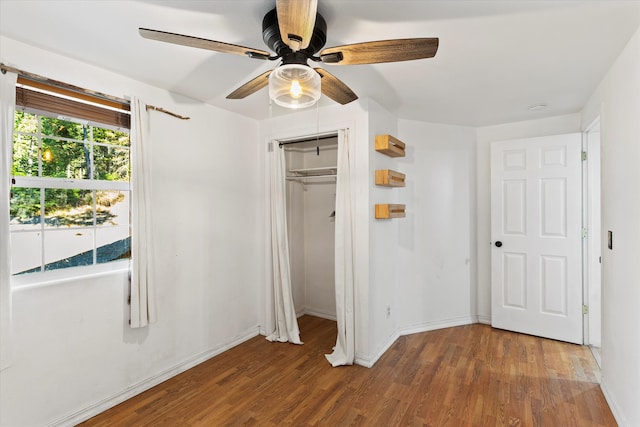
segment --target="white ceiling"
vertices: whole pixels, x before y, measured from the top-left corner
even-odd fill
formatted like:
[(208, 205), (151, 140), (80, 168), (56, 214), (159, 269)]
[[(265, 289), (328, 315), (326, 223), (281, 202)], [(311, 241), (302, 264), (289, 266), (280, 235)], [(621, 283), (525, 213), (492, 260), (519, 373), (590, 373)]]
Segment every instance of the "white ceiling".
[[(542, 1), (501, 0), (497, 1), (416, 1), (398, 0), (376, 1), (319, 0), (319, 12), (325, 17), (328, 27), (326, 47), (373, 40), (412, 37), (440, 37), (440, 46), (436, 58), (409, 62), (352, 66), (324, 65), (328, 70), (347, 84), (362, 98), (370, 97), (402, 118), (441, 123), (480, 126), (579, 112), (640, 23), (640, 1)], [(265, 89), (243, 100), (226, 100), (225, 95), (267, 69), (274, 67), (275, 63), (158, 42), (141, 38), (137, 33), (138, 26), (205, 38), (267, 50), (262, 40), (261, 23), (263, 15), (274, 6), (276, 0), (180, 1), (45, 0), (41, 1), (0, 0), (0, 34), (108, 69), (121, 74), (257, 119), (269, 118), (268, 95)], [(549, 105), (544, 110), (531, 111), (528, 107), (538, 104)], [(321, 105), (334, 104), (323, 97)]]

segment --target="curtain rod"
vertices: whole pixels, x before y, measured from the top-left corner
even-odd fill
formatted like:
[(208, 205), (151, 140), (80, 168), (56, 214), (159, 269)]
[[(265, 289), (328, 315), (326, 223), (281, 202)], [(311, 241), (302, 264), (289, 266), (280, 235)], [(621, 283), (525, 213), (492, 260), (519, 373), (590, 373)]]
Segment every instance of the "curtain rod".
[[(35, 74), (0, 63), (0, 71), (5, 75), (7, 71), (17, 74), (22, 77), (30, 80), (46, 84), (78, 93), (92, 96), (101, 99), (121, 104), (129, 109), (130, 105), (130, 101), (125, 99), (76, 86)], [(184, 120), (191, 119), (188, 117), (182, 116), (159, 107), (147, 105), (146, 109), (158, 111), (175, 117)]]
[(190, 118), (191, 117), (184, 116), (171, 112), (160, 107), (158, 107), (151, 105), (147, 105), (145, 110), (152, 110), (164, 113), (180, 119), (183, 120), (189, 120)]

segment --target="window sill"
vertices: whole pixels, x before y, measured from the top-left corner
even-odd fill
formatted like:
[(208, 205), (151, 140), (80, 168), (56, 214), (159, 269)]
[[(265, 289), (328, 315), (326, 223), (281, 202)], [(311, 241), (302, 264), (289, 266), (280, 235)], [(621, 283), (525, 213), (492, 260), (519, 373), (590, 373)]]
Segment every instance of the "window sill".
[(16, 276), (11, 276), (11, 285), (12, 291), (55, 285), (80, 280), (85, 280), (91, 278), (107, 275), (125, 272), (129, 270), (130, 260), (122, 260), (101, 264), (88, 266), (74, 267), (37, 273), (33, 273)]

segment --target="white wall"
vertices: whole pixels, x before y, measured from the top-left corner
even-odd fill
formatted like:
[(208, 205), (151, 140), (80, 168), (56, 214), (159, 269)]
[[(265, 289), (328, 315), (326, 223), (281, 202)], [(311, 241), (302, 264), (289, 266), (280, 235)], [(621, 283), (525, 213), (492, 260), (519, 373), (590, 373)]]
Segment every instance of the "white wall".
[(474, 128), (400, 120), (398, 132), (401, 140), (407, 143), (407, 157), (398, 159), (397, 170), (407, 175), (406, 186), (400, 197), (407, 201), (407, 217), (398, 221), (398, 252), (397, 295), (399, 328), (402, 333), (415, 332), (476, 322), (475, 279), (475, 188), (476, 146)]
[(326, 183), (308, 184), (305, 196), (305, 243), (304, 247), (305, 261), (305, 313), (334, 320), (336, 319), (335, 280), (335, 218), (329, 217), (335, 208), (335, 201), (336, 187), (335, 183)]
[[(336, 182), (334, 178), (326, 180), (309, 180), (306, 185), (304, 209), (305, 213), (304, 247), (305, 261), (305, 312), (318, 316), (335, 320), (336, 316), (335, 283), (335, 217), (329, 217), (335, 209)], [(305, 168), (337, 166), (337, 138), (333, 147), (329, 148), (321, 147), (319, 157), (314, 149), (305, 153)]]
[[(397, 119), (381, 106), (368, 100), (369, 126), (370, 249), (369, 307), (370, 311), (370, 358), (366, 364), (373, 364), (395, 340), (399, 335), (475, 322), (475, 199), (476, 132), (474, 128), (435, 124)], [(392, 134), (406, 144), (406, 157), (392, 158), (374, 151), (374, 137), (379, 134)], [(376, 169), (392, 169), (406, 174), (406, 188), (395, 188), (376, 186), (373, 177)], [(400, 203), (406, 205), (406, 218), (376, 221), (373, 210), (375, 203)]]
[[(397, 127), (397, 118), (372, 100), (368, 100), (369, 125), (368, 130), (369, 136), (368, 140), (369, 172), (367, 177), (370, 194), (370, 204), (368, 208), (368, 216), (370, 236), (369, 254), (370, 258), (369, 295), (369, 329), (370, 345), (369, 349), (370, 359), (364, 364), (369, 365), (376, 361), (397, 338), (398, 316), (404, 308), (395, 302), (398, 295), (398, 270), (399, 226), (405, 219), (374, 219), (374, 204), (401, 203), (410, 204), (405, 198), (403, 189), (376, 186), (374, 179), (376, 169), (390, 169), (397, 170), (398, 158), (393, 158), (375, 151), (375, 135), (390, 134), (402, 140)], [(402, 141), (410, 145), (413, 141)], [(390, 309), (391, 315), (387, 314)]]
[(567, 115), (477, 128), (477, 162), (476, 166), (477, 222), (477, 312), (480, 322), (491, 323), (491, 247), (490, 227), (491, 223), (490, 200), (490, 143), (496, 141), (580, 132), (580, 113)]
[(181, 121), (161, 113), (152, 112), (153, 176), (154, 237), (156, 244), (158, 322), (142, 330), (131, 330), (127, 324), (127, 283), (125, 271), (15, 290), (13, 298), (13, 365), (0, 372), (0, 426), (36, 426), (59, 422), (68, 425), (87, 417), (146, 387), (150, 386), (251, 336), (258, 333), (258, 287), (263, 279), (260, 261), (263, 257), (262, 236), (262, 211), (258, 208), (261, 195), (260, 158), (256, 151), (258, 123), (115, 74), (2, 37), (1, 62), (55, 79), (121, 97), (137, 95), (146, 102), (192, 118), (188, 121)]
[[(288, 181), (286, 187), (287, 195), (287, 226), (290, 260), (290, 269), (292, 293), (296, 314), (299, 316), (304, 313), (306, 297), (305, 288), (305, 254), (304, 250), (305, 238), (305, 217), (304, 213), (305, 197), (304, 187), (297, 182)], [(286, 169), (298, 169), (304, 167), (304, 159), (299, 153), (293, 152), (285, 153)]]
[[(637, 306), (640, 302), (640, 205), (640, 83), (640, 30), (638, 30), (613, 65), (583, 110), (582, 121), (584, 129), (600, 114), (601, 122), (601, 139), (602, 267), (603, 271), (602, 290), (602, 388), (620, 426), (640, 427), (640, 407), (638, 399), (640, 395), (640, 313)], [(606, 248), (606, 233), (609, 229), (613, 232), (613, 250)]]

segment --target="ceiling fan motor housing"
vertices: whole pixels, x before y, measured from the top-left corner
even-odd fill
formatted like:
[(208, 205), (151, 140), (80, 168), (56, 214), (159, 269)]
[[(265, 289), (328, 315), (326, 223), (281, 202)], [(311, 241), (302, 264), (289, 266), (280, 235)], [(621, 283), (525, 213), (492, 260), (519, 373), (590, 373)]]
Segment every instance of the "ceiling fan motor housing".
[(283, 41), (280, 32), (276, 9), (275, 8), (264, 16), (262, 25), (263, 31), (263, 40), (268, 47), (279, 56), (282, 57), (283, 64), (307, 64), (307, 59), (313, 56), (323, 48), (326, 42), (327, 25), (323, 17), (317, 13), (314, 30), (308, 47), (298, 52), (293, 52), (289, 46)]

